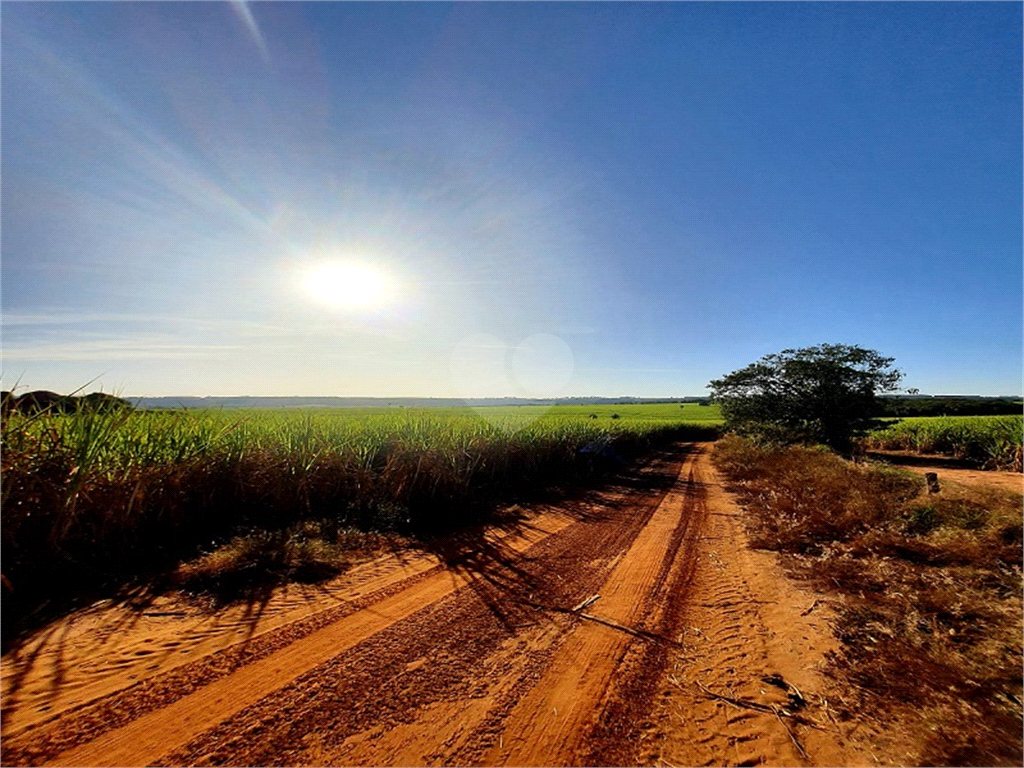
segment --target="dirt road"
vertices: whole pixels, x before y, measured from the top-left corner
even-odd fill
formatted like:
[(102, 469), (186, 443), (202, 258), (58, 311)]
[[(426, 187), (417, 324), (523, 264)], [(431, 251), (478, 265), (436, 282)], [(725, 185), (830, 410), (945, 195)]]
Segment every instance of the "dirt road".
[(57, 624), (3, 659), (3, 764), (71, 765), (277, 764), (360, 765), (862, 764), (870, 761), (848, 743), (858, 734), (791, 715), (826, 690), (816, 668), (833, 643), (819, 601), (787, 580), (770, 555), (748, 550), (735, 505), (709, 462), (710, 445), (696, 444), (661, 452), (586, 498), (552, 508), (526, 509), (505, 524), (462, 536), (417, 556), (390, 555), (355, 569), (321, 590), (280, 594), (264, 604), (208, 616), (169, 602), (138, 615), (100, 607)]

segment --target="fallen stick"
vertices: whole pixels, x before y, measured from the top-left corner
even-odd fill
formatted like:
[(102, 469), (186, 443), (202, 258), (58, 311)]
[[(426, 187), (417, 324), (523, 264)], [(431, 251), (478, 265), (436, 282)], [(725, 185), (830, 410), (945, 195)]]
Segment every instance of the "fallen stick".
[(585, 613), (575, 608), (571, 609), (549, 606), (529, 601), (519, 601), (522, 603), (541, 610), (567, 614), (598, 623), (648, 641), (660, 644), (664, 643), (676, 647), (682, 647), (682, 644), (663, 636), (641, 630), (634, 629), (605, 618)]
[(666, 643), (675, 646), (679, 646), (680, 644), (668, 638), (648, 632), (631, 628), (617, 623), (613, 621), (589, 614), (580, 612), (576, 614), (580, 617), (626, 633), (636, 637), (657, 643)]
[(713, 698), (721, 700), (740, 708), (744, 708), (778, 715), (777, 710), (773, 707), (755, 702), (735, 698), (719, 694), (712, 691), (698, 681), (694, 681), (694, 684), (698, 686), (705, 694)]
[(800, 616), (806, 616), (815, 610), (815, 608), (822, 602), (818, 599), (815, 599), (812, 603), (808, 608), (801, 612)]
[[(774, 714), (777, 718), (788, 717), (802, 724), (820, 730), (826, 730), (821, 726), (800, 715), (773, 705), (767, 705), (747, 700), (735, 698), (715, 693), (698, 681), (693, 681), (707, 696), (727, 702), (739, 708), (745, 708), (766, 713)], [(682, 687), (677, 681), (676, 686)], [(791, 738), (796, 738), (790, 733)], [(803, 752), (802, 747), (798, 747)]]
[(786, 731), (794, 745), (805, 760), (809, 759), (808, 755), (792, 731), (782, 717), (779, 710), (775, 707), (775, 713), (777, 718)]
[(790, 682), (786, 681), (788, 686), (796, 695), (796, 701), (800, 707), (806, 706), (809, 702), (796, 685)]
[(591, 605), (602, 597), (598, 594), (594, 594), (584, 600), (572, 609), (573, 612), (578, 612), (587, 607)]

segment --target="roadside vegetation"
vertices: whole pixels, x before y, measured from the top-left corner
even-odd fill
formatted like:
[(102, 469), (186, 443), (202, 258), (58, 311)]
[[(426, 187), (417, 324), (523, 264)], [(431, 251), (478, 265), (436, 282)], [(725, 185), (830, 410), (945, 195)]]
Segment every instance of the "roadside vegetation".
[(467, 409), (205, 411), (201, 412), (79, 409), (73, 414), (8, 412), (3, 418), (0, 450), (5, 638), (17, 632), (31, 613), (81, 595), (127, 588), (158, 573), (174, 572), (178, 585), (220, 588), (229, 595), (254, 579), (315, 580), (344, 569), (358, 548), (386, 546), (381, 537), (430, 536), (487, 519), (497, 504), (514, 501), (524, 494), (594, 476), (645, 449), (677, 439), (711, 439), (716, 433), (714, 416), (691, 424), (686, 409), (671, 403), (672, 419), (664, 406), (620, 405), (611, 408), (542, 409), (536, 413), (507, 408), (481, 415)]
[(986, 469), (1022, 471), (1024, 454), (1024, 416), (1018, 415), (914, 418), (905, 419), (868, 435), (861, 444), (869, 450), (886, 449), (945, 455), (971, 462)]
[(880, 465), (851, 463), (823, 447), (769, 445), (733, 435), (718, 441), (714, 458), (749, 513), (748, 523), (754, 546), (782, 552), (791, 569), (837, 599), (840, 651), (830, 660), (846, 718), (872, 717), (904, 729), (919, 746), (918, 763), (928, 765), (1019, 765), (1022, 751), (1022, 495), (945, 484), (939, 494), (927, 494), (921, 477)]

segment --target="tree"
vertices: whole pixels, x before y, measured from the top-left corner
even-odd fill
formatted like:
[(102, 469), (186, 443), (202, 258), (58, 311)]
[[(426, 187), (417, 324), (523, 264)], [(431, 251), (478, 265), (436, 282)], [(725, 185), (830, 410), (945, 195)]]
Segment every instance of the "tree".
[(892, 366), (895, 360), (859, 346), (823, 344), (801, 349), (789, 349), (765, 356), (756, 362), (710, 383), (713, 400), (720, 404), (728, 427), (743, 433), (789, 442), (810, 442), (823, 443), (839, 450), (848, 450), (852, 439), (877, 425), (873, 417), (879, 412), (878, 393), (895, 391), (904, 374)]

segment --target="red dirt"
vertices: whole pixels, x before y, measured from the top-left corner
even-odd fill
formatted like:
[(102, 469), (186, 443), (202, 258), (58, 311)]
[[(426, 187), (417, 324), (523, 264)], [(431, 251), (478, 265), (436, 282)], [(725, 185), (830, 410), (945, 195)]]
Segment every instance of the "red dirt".
[[(3, 659), (3, 764), (104, 765), (182, 764), (297, 765), (854, 764), (869, 762), (850, 740), (860, 738), (830, 722), (819, 665), (834, 642), (827, 628), (827, 609), (783, 575), (772, 555), (747, 548), (737, 508), (708, 461), (709, 444), (662, 452), (584, 501), (531, 511), (516, 527), (455, 537), (431, 554), (389, 556), (359, 567), (319, 591), (287, 590), (256, 610), (233, 609), (204, 617), (170, 600), (140, 616), (100, 607), (57, 623)], [(812, 704), (800, 720), (782, 688), (789, 684)], [(593, 595), (601, 596), (579, 612), (572, 608)]]

